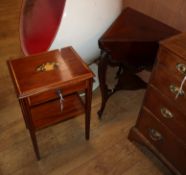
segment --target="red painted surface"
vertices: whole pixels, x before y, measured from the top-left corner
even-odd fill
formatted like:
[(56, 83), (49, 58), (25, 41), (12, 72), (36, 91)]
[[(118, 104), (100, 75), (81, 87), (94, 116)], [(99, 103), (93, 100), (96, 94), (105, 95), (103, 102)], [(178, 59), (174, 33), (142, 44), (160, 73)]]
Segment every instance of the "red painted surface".
[(56, 34), (61, 21), (66, 0), (23, 0), (22, 11), (20, 22), (20, 32), (21, 44), (24, 54), (27, 55), (33, 54), (41, 52), (48, 50)]

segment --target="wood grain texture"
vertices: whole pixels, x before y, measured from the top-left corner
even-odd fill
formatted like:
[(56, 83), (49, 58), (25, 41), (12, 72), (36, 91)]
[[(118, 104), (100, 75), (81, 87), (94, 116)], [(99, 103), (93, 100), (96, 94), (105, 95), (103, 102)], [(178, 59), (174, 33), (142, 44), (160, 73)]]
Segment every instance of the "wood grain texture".
[[(39, 148), (37, 143), (36, 130), (41, 129), (71, 118), (75, 117), (84, 112), (85, 112), (85, 135), (87, 140), (89, 139), (90, 127), (90, 114), (91, 110), (92, 88), (92, 80), (93, 76), (94, 76), (92, 72), (75, 51), (72, 47), (66, 47), (59, 50), (55, 50), (16, 59), (9, 59), (7, 63), (8, 63), (9, 71), (12, 78), (23, 115), (27, 129), (29, 129), (30, 134), (37, 159), (40, 160)], [(37, 97), (38, 95), (42, 97), (43, 101), (41, 99), (37, 98), (39, 101), (36, 100), (37, 106), (33, 106), (32, 102), (29, 98), (36, 95)], [(83, 104), (81, 98), (78, 98), (78, 94), (80, 91), (84, 92), (86, 97), (84, 102), (85, 106)], [(63, 88), (66, 87), (71, 93), (67, 94), (69, 95), (63, 93)], [(46, 94), (51, 91), (56, 91), (55, 95), (52, 93)], [(57, 67), (53, 68), (52, 63), (55, 63)], [(48, 65), (49, 70), (44, 66)], [(79, 84), (83, 84), (83, 87), (79, 86)]]
[(185, 31), (186, 29), (185, 17), (186, 15), (186, 1), (182, 0), (171, 0), (167, 1), (157, 0), (141, 0), (140, 2), (137, 0), (123, 0), (123, 6), (125, 7), (129, 6), (134, 8), (144, 13), (161, 21), (182, 31)]

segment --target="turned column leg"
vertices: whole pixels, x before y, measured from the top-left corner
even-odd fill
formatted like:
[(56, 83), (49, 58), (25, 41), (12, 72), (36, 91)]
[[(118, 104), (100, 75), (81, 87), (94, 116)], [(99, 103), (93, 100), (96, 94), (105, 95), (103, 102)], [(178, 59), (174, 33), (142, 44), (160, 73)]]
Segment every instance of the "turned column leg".
[(106, 83), (106, 74), (108, 62), (108, 54), (104, 52), (102, 52), (100, 58), (100, 60), (98, 66), (98, 74), (100, 87), (101, 95), (101, 107), (99, 111), (98, 110), (98, 115), (100, 119), (101, 117), (105, 107), (105, 105), (109, 95), (108, 94), (108, 89)]

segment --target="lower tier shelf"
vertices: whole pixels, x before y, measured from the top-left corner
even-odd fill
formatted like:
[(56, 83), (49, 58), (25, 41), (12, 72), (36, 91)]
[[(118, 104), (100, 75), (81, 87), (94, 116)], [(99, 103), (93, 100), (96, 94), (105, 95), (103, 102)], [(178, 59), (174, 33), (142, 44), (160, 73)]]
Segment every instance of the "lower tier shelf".
[(34, 125), (34, 129), (37, 130), (47, 127), (60, 122), (74, 117), (84, 112), (84, 105), (81, 99), (77, 93), (75, 94), (74, 94), (64, 97), (63, 106), (64, 106), (62, 112), (61, 110), (60, 103), (59, 99), (42, 104), (31, 108), (31, 110), (32, 120)]

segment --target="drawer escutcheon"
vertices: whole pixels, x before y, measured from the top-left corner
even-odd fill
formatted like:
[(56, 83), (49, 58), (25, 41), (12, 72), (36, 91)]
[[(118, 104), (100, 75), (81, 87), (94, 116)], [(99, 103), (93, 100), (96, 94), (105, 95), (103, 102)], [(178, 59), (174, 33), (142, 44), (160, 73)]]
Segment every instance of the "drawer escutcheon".
[(160, 110), (163, 117), (169, 119), (173, 118), (173, 114), (166, 108), (164, 107), (163, 106)]
[(163, 138), (161, 134), (162, 133), (160, 133), (156, 130), (152, 128), (149, 129), (149, 134), (150, 138), (154, 141), (159, 141), (163, 140)]
[(181, 74), (186, 75), (186, 65), (181, 63), (178, 63), (176, 66), (176, 68)]

